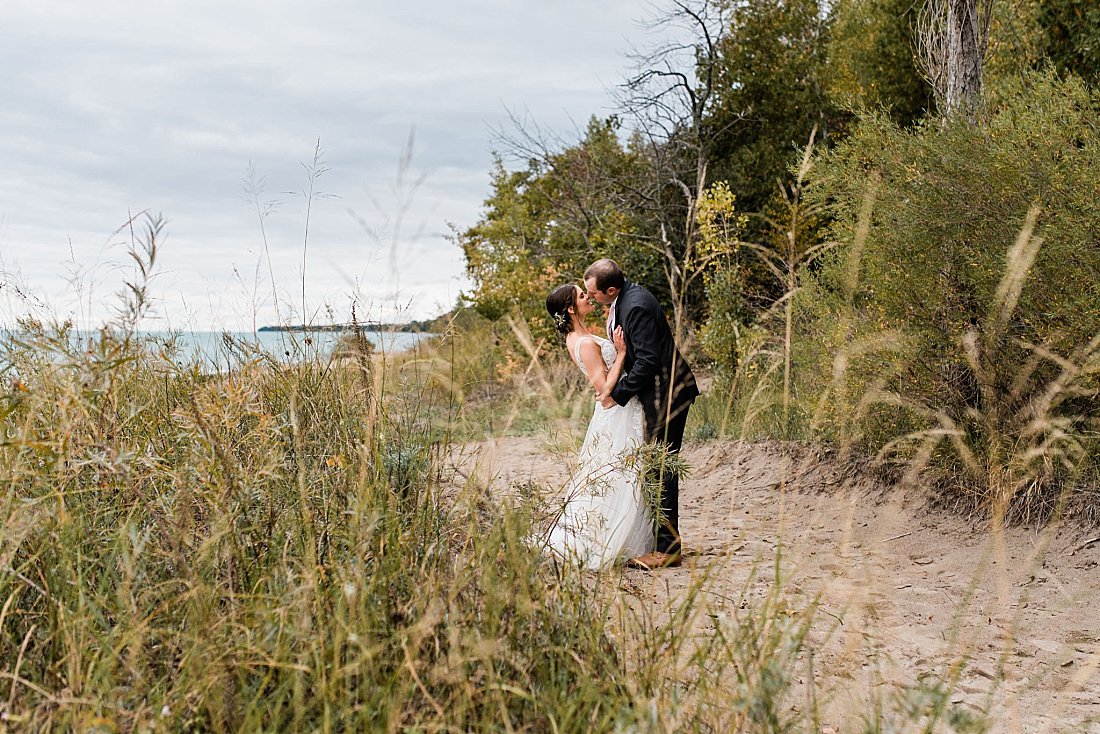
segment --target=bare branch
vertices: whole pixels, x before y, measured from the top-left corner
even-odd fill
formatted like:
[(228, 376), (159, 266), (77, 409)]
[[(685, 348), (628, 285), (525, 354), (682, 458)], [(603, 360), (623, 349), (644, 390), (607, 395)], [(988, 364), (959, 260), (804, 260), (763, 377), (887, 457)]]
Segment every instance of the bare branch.
[(990, 26), (992, 18), (993, 0), (925, 0), (916, 21), (917, 56), (921, 73), (932, 86), (937, 105), (946, 117), (962, 111), (973, 122), (980, 102), (983, 85), (982, 72), (988, 48)]

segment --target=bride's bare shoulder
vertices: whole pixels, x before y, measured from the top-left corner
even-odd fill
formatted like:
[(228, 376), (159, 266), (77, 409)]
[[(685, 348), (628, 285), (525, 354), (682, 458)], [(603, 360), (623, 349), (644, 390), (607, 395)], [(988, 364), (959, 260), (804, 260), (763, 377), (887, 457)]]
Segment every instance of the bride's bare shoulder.
[(567, 334), (565, 338), (566, 347), (571, 352), (577, 348), (579, 341), (587, 340), (587, 335), (574, 331)]
[(588, 334), (580, 334), (574, 333), (567, 336), (567, 347), (571, 355), (575, 355), (575, 359), (580, 359), (583, 361), (585, 355), (600, 355), (601, 352), (598, 340), (595, 336)]

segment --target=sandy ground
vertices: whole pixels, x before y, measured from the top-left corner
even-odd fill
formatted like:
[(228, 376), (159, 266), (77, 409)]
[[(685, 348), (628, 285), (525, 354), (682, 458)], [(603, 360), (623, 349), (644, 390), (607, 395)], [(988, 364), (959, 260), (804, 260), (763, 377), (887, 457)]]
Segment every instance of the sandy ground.
[[(861, 731), (850, 712), (866, 710), (866, 700), (878, 690), (886, 695), (927, 675), (955, 675), (952, 703), (990, 714), (994, 732), (1100, 732), (1100, 533), (1077, 527), (992, 531), (987, 524), (971, 523), (879, 485), (867, 472), (839, 463), (823, 451), (768, 443), (709, 442), (685, 446), (684, 454), (693, 471), (681, 489), (681, 527), (686, 549), (684, 567), (653, 573), (625, 569), (609, 578), (659, 613), (683, 599), (687, 589), (703, 576), (710, 598), (735, 600), (746, 595), (763, 597), (775, 582), (774, 560), (779, 551), (784, 602), (797, 609), (820, 603), (806, 649), (812, 650), (824, 732)], [(570, 470), (559, 439), (504, 438), (465, 446), (451, 456), (459, 481), (476, 476), (503, 493), (561, 488)]]

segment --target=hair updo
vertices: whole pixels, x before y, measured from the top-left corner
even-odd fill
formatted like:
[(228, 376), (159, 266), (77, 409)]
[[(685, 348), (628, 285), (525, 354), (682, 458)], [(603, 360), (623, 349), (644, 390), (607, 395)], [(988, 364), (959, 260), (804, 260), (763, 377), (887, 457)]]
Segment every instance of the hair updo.
[(546, 308), (554, 322), (557, 331), (564, 335), (573, 330), (573, 319), (568, 310), (575, 307), (576, 303), (577, 287), (572, 284), (557, 286), (546, 298)]

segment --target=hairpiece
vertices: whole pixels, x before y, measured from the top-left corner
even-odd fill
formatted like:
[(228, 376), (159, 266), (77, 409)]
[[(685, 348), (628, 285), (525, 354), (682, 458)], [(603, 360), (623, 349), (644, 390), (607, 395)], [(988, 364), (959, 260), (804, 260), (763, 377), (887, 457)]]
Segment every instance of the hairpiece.
[(559, 330), (565, 327), (567, 323), (566, 314), (563, 312), (557, 312), (553, 314), (553, 319), (556, 325)]

